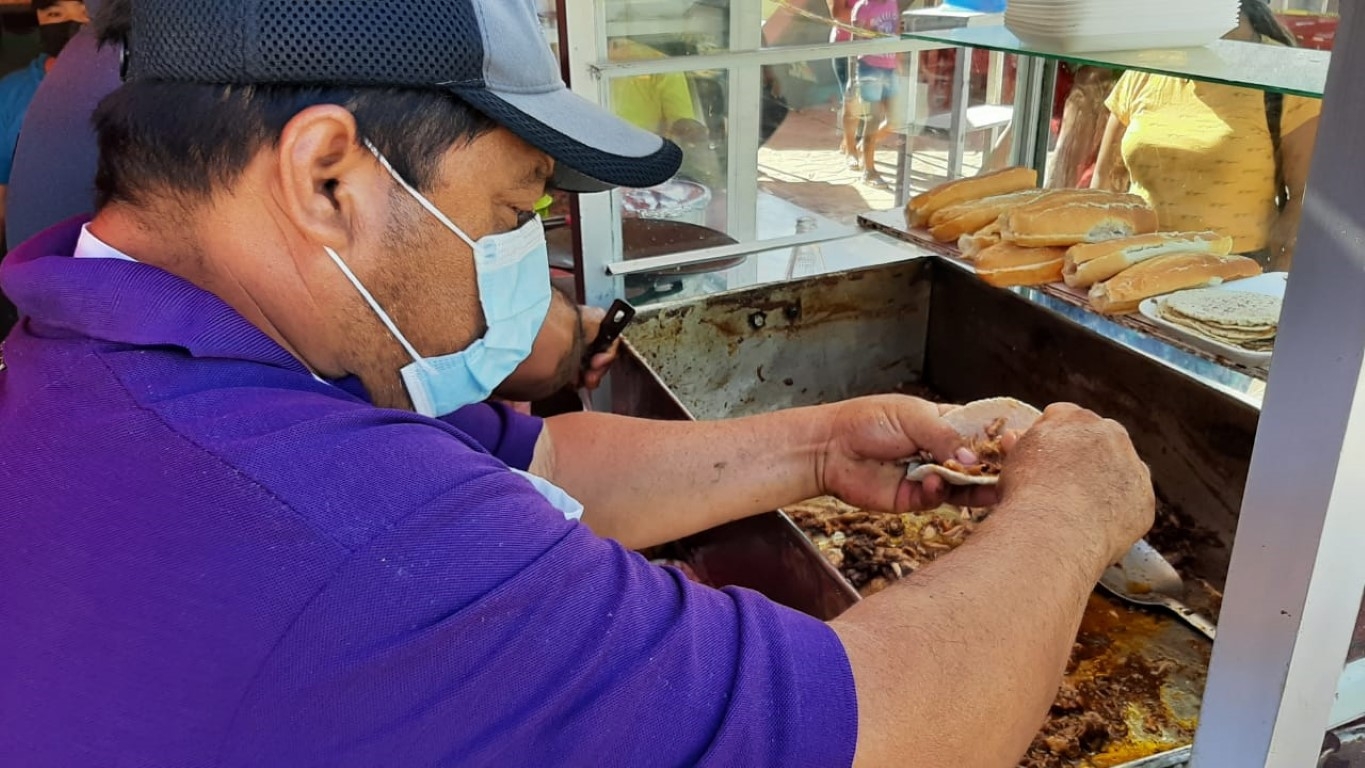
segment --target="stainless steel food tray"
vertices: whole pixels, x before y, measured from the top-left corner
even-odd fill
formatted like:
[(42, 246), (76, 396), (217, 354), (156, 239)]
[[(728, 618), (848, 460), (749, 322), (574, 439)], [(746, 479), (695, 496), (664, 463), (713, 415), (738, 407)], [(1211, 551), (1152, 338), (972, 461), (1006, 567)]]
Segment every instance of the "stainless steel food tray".
[[(1198, 529), (1185, 572), (1222, 586), (1259, 413), (1253, 407), (1013, 293), (990, 288), (956, 266), (927, 258), (656, 306), (643, 311), (627, 335), (629, 344), (611, 379), (614, 411), (658, 418), (714, 418), (754, 413), (924, 385), (958, 401), (1005, 394), (1036, 403), (1068, 400), (1093, 408), (1127, 425), (1165, 499)], [(668, 547), (712, 583), (749, 586), (814, 615), (829, 619), (858, 598), (785, 516), (775, 512), (680, 541)], [(1108, 766), (1159, 768), (1182, 760), (1178, 752)], [(1207, 642), (1176, 622), (1166, 620), (1174, 645)], [(1200, 678), (1182, 687), (1194, 696), (1203, 683)], [(762, 553), (781, 540), (786, 554)], [(1163, 652), (1164, 641), (1151, 644), (1152, 652)]]

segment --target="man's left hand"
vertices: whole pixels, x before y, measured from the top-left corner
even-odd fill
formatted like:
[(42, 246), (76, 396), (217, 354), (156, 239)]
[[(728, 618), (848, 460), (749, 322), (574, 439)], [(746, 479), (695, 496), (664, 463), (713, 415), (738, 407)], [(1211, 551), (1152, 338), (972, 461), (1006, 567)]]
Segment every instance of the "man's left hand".
[(993, 487), (951, 487), (936, 475), (918, 484), (906, 479), (906, 460), (925, 450), (941, 462), (952, 457), (969, 464), (976, 460), (964, 447), (964, 439), (941, 416), (955, 406), (942, 406), (909, 396), (876, 396), (831, 405), (829, 433), (815, 459), (816, 480), (823, 492), (854, 506), (899, 513), (934, 508), (946, 502), (963, 506), (991, 506), (998, 500)]

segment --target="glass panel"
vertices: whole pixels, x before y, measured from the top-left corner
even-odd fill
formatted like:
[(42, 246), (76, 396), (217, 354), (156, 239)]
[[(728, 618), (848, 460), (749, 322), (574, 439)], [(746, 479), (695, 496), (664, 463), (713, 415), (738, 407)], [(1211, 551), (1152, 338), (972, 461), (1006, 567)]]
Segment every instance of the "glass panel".
[(819, 59), (765, 68), (769, 105), (759, 134), (757, 236), (762, 239), (792, 235), (797, 217), (810, 214), (823, 224), (855, 225), (858, 213), (895, 206), (898, 171), (909, 145), (909, 126), (914, 122), (916, 109), (922, 112), (927, 90), (922, 84), (912, 84), (910, 66), (915, 54), (890, 54), (851, 58)]
[(1013, 111), (1016, 57), (982, 50), (964, 56), (970, 110), (959, 150), (951, 133), (953, 81), (959, 54), (955, 48), (920, 52), (813, 60), (768, 67), (764, 74), (788, 112), (782, 120), (767, 119), (758, 156), (759, 191), (758, 236), (762, 238), (791, 235), (793, 217), (779, 205), (771, 217), (764, 203), (776, 199), (835, 223), (854, 224), (859, 213), (898, 207), (898, 201), (955, 177), (975, 175), (982, 167), (1003, 167), (1008, 161), (1012, 137), (1009, 127)]
[(1361, 607), (1358, 613), (1355, 628), (1349, 648), (1347, 659), (1348, 663), (1360, 660), (1365, 659), (1365, 601), (1362, 601)]
[[(728, 169), (727, 116), (729, 77), (725, 70), (698, 70), (649, 75), (633, 75), (614, 78), (610, 81), (608, 106), (617, 114), (642, 128), (664, 135), (676, 142), (684, 150), (684, 159), (677, 176), (673, 181), (652, 190), (628, 190), (621, 193), (624, 218), (687, 222), (725, 232), (725, 204)], [(629, 46), (637, 45), (632, 41), (622, 41)]]
[(1353, 766), (1365, 766), (1365, 601), (1358, 612), (1347, 656), (1347, 662), (1336, 692), (1330, 724), (1333, 728), (1324, 739), (1321, 765), (1325, 768), (1349, 768)]
[(842, 43), (892, 38), (900, 32), (901, 12), (907, 4), (901, 0), (872, 0), (864, 5), (854, 0), (763, 0), (763, 43), (765, 47), (804, 46), (825, 43)]
[(666, 56), (680, 56), (713, 53), (730, 48), (729, 22), (730, 18), (729, 0), (597, 0), (599, 18), (606, 19), (606, 36), (610, 44), (609, 57), (612, 61), (625, 61)]
[(1288, 9), (1277, 13), (1278, 19), (1292, 34), (1300, 47), (1316, 50), (1333, 50), (1335, 42), (1339, 18), (1336, 0), (1325, 2), (1318, 0), (1294, 0)]
[(712, 264), (626, 276), (626, 298), (637, 306), (697, 297), (758, 284), (788, 280), (789, 269), (794, 260), (806, 263), (813, 256), (820, 269), (807, 272), (799, 271), (792, 277), (799, 278), (930, 255), (879, 233), (865, 232), (860, 234), (812, 245), (767, 250)]
[(1326, 51), (1301, 50), (1269, 45), (1262, 46), (1222, 39), (1202, 48), (1152, 49), (1119, 52), (1066, 54), (1038, 49), (1025, 45), (1003, 26), (983, 26), (928, 32), (907, 33), (907, 37), (931, 42), (1026, 54), (1104, 67), (1130, 69), (1255, 88), (1311, 97), (1321, 97), (1325, 83), (1330, 53)]

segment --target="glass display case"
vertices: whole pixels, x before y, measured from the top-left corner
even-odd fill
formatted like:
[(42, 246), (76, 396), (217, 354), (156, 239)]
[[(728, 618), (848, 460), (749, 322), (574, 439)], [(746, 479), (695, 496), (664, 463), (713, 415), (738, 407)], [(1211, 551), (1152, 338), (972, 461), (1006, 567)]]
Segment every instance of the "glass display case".
[[(1069, 54), (1026, 46), (1010, 33), (999, 14), (901, 2), (895, 31), (832, 17), (826, 1), (561, 0), (558, 11), (573, 90), (679, 142), (687, 157), (677, 180), (661, 188), (582, 197), (570, 217), (577, 223), (562, 250), (588, 303), (603, 305), (620, 295), (643, 302), (674, 301), (789, 279), (815, 263), (828, 272), (911, 259), (953, 260), (944, 250), (899, 230), (896, 219), (909, 198), (942, 182), (1010, 164), (1034, 167), (1045, 185), (1086, 186), (1091, 183), (1058, 143), (1066, 120), (1057, 81), (1070, 77), (1072, 93), (1083, 89), (1086, 70), (1146, 73), (1194, 88), (1214, 84), (1324, 106), (1314, 149), (1310, 141), (1311, 172), (1272, 370), (1240, 366), (1164, 335), (1136, 318), (1098, 316), (1075, 296), (1046, 286), (1005, 289), (1040, 309), (1237, 397), (1262, 413), (1241, 508), (1193, 762), (1197, 766), (1307, 766), (1318, 760), (1324, 732), (1365, 717), (1365, 630), (1359, 630), (1365, 570), (1353, 549), (1365, 535), (1365, 430), (1355, 416), (1365, 351), (1365, 261), (1365, 210), (1360, 210), (1365, 142), (1357, 130), (1365, 110), (1344, 97), (1365, 74), (1365, 62), (1350, 45), (1365, 33), (1365, 12), (1324, 2), (1279, 2), (1276, 8), (1303, 48), (1224, 40), (1200, 48), (1154, 49), (1104, 54)], [(873, 118), (884, 125), (870, 143), (848, 116), (845, 84), (870, 59), (884, 71)], [(1181, 182), (1186, 194), (1202, 194), (1198, 173)], [(1082, 143), (1103, 143), (1092, 124)], [(1152, 392), (1151, 409), (1162, 410), (1161, 393)]]

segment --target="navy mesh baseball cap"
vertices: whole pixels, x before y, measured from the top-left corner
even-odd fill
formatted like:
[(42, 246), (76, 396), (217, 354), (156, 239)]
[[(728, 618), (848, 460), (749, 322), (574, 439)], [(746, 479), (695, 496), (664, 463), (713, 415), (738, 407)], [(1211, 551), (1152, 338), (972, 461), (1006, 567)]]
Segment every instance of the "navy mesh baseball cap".
[(678, 170), (682, 153), (676, 145), (624, 121), (567, 90), (544, 36), (533, 0), (137, 0), (133, 3), (125, 79), (233, 85), (274, 84), (432, 89), (451, 93), (558, 161), (554, 185), (570, 191), (600, 191), (614, 186), (645, 187), (664, 182)]

